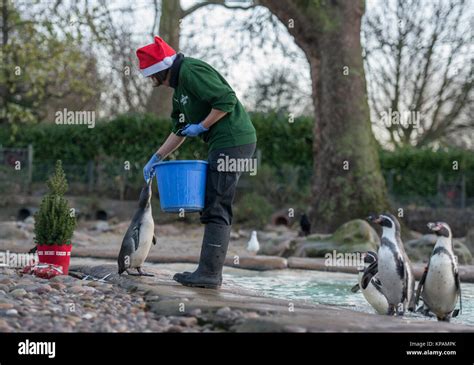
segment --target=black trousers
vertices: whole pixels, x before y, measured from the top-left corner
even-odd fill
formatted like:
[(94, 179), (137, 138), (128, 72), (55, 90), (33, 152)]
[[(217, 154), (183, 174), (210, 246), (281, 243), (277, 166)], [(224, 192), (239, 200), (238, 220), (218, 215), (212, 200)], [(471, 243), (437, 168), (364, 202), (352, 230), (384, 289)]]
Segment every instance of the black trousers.
[[(252, 158), (257, 144), (253, 143), (234, 147), (226, 148), (215, 150), (209, 153), (208, 158), (208, 166), (206, 186), (205, 206), (201, 214), (200, 220), (203, 224), (212, 223), (223, 225), (231, 225), (233, 216), (232, 206), (238, 181), (241, 175), (242, 171), (235, 171), (231, 165), (226, 164), (226, 162), (232, 163), (232, 160), (240, 160)], [(234, 166), (238, 166), (237, 162)]]

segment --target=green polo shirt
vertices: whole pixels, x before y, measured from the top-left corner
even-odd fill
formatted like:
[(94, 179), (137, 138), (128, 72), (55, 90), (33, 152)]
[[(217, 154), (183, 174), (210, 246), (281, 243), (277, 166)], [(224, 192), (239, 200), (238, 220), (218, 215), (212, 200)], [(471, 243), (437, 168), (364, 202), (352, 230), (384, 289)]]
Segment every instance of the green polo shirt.
[(217, 109), (228, 113), (207, 131), (199, 136), (209, 145), (209, 151), (222, 148), (233, 147), (256, 142), (256, 132), (249, 116), (236, 96), (235, 93), (223, 77), (213, 68), (205, 62), (185, 56), (180, 66), (178, 83), (173, 96), (173, 110), (171, 116), (173, 124), (172, 132), (175, 133), (187, 124), (197, 124), (204, 120), (212, 109)]

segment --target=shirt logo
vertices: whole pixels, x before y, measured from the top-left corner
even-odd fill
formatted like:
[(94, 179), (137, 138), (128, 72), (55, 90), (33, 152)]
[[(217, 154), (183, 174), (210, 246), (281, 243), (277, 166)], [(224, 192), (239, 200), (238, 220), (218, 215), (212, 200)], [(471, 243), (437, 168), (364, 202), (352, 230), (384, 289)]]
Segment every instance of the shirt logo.
[(184, 95), (183, 96), (182, 94), (181, 99), (180, 101), (182, 105), (186, 105), (188, 101), (188, 96)]

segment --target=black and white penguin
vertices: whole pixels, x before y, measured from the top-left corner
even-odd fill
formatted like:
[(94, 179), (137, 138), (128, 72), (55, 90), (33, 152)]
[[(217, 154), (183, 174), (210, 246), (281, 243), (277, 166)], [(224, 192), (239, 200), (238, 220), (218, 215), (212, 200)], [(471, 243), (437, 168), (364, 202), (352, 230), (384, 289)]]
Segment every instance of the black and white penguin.
[(437, 240), (433, 250), (427, 267), (424, 272), (417, 289), (416, 302), (417, 304), (421, 293), (424, 304), (433, 313), (437, 316), (438, 321), (449, 321), (451, 317), (457, 315), (460, 311), (454, 309), (459, 297), (460, 305), (462, 308), (461, 293), (461, 287), (457, 261), (454, 254), (451, 229), (447, 223), (439, 222), (434, 223), (428, 223), (428, 228), (437, 235)]
[[(119, 268), (118, 273), (121, 274), (125, 271), (130, 275), (153, 276), (142, 271), (141, 268), (149, 252), (152, 243), (156, 245), (156, 238), (154, 235), (154, 223), (152, 215), (151, 202), (152, 190), (151, 192), (152, 179), (149, 179), (148, 183), (144, 186), (141, 192), (139, 202), (139, 206), (133, 217), (130, 225), (124, 237), (118, 259), (118, 264)], [(137, 269), (138, 274), (132, 274), (127, 270), (133, 268)]]
[(392, 214), (385, 213), (383, 214), (369, 217), (368, 220), (382, 226), (382, 230), (381, 245), (378, 251), (378, 277), (382, 285), (382, 291), (387, 299), (388, 303), (387, 315), (402, 315), (407, 308), (413, 312), (415, 305), (415, 300), (414, 291), (415, 281), (410, 261), (405, 251), (403, 243), (401, 239), (401, 230), (399, 222)]
[(363, 267), (358, 270), (358, 283), (350, 290), (353, 292), (361, 291), (367, 301), (375, 310), (379, 314), (386, 314), (388, 310), (388, 303), (386, 298), (382, 291), (381, 283), (377, 276), (378, 272), (378, 258), (376, 252), (369, 251), (363, 254), (364, 263)]
[(311, 223), (306, 213), (302, 213), (304, 214), (301, 214), (299, 223), (300, 225), (300, 232), (302, 236), (308, 236), (311, 232)]

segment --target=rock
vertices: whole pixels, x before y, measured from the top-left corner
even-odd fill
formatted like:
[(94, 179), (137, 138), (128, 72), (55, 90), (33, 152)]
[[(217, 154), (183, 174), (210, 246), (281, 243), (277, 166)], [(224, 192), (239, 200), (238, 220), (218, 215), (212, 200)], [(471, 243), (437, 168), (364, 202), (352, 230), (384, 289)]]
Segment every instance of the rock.
[(97, 289), (91, 286), (85, 285), (86, 286), (82, 286), (82, 287), (86, 293), (91, 294), (93, 294), (97, 292)]
[(86, 291), (84, 287), (79, 285), (75, 285), (67, 289), (69, 293), (77, 294), (81, 294), (85, 292)]
[(283, 328), (283, 329), (285, 332), (302, 333), (304, 333), (308, 331), (303, 327), (291, 325), (288, 325)]
[(58, 282), (53, 282), (55, 283), (51, 283), (51, 288), (53, 288), (57, 290), (64, 290), (66, 287), (66, 285), (62, 283)]
[(13, 279), (7, 278), (3, 278), (1, 279), (0, 280), (0, 284), (4, 284), (5, 285), (10, 286), (15, 284), (15, 281), (11, 280)]
[(474, 255), (474, 228), (471, 228), (466, 235), (464, 243), (468, 249), (469, 249), (470, 253)]
[[(437, 240), (437, 236), (434, 234), (426, 234), (417, 239), (412, 240), (404, 243), (405, 248), (408, 255), (412, 261), (417, 261), (428, 262), (432, 252), (435, 244)], [(467, 265), (471, 264), (472, 260), (472, 255), (466, 245), (465, 245), (458, 240), (457, 239), (453, 239), (454, 252), (458, 259), (459, 264)]]
[(19, 284), (12, 287), (11, 290), (12, 291), (16, 289), (23, 289), (28, 293), (34, 292), (34, 291), (38, 289), (38, 285), (37, 284), (33, 284), (23, 283), (24, 284)]
[(247, 319), (232, 328), (234, 331), (247, 333), (248, 332), (263, 332), (272, 333), (281, 332), (285, 332), (285, 326), (276, 322), (258, 318), (256, 319)]
[(102, 285), (102, 283), (97, 281), (91, 281), (89, 282), (85, 285), (92, 287), (98, 287)]
[(157, 324), (163, 327), (165, 327), (169, 325), (170, 323), (169, 319), (165, 318), (167, 317), (162, 317), (158, 320)]
[(9, 316), (16, 316), (18, 315), (18, 311), (15, 309), (10, 309), (6, 311), (6, 315)]
[(7, 321), (3, 319), (0, 318), (0, 332), (10, 332), (12, 330)]
[(196, 317), (202, 314), (202, 310), (198, 308), (191, 310), (189, 314), (192, 316)]
[(7, 267), (1, 267), (0, 270), (0, 274), (3, 276), (7, 276), (16, 275), (15, 269)]
[(22, 240), (25, 240), (29, 238), (29, 235), (27, 231), (23, 230), (17, 226), (16, 222), (0, 222), (0, 239)]
[(19, 288), (21, 289), (14, 289), (14, 290), (10, 292), (10, 296), (11, 295), (16, 298), (22, 297), (26, 295), (27, 293), (25, 289)]
[(92, 228), (92, 230), (95, 230), (101, 232), (105, 232), (110, 231), (111, 228), (110, 227), (107, 221), (98, 221)]
[(70, 276), (66, 275), (59, 275), (50, 279), (50, 282), (70, 283), (75, 282), (82, 282)]
[(52, 288), (51, 286), (47, 284), (42, 284), (44, 285), (39, 285), (32, 291), (39, 294), (43, 294), (48, 293), (52, 290)]
[(300, 237), (296, 237), (294, 238), (286, 238), (283, 240), (280, 238), (263, 243), (258, 253), (260, 255), (287, 257), (293, 256), (295, 251), (304, 240), (304, 238)]
[(332, 253), (334, 250), (338, 253), (352, 253), (356, 251), (377, 251), (380, 244), (380, 240), (375, 230), (365, 221), (361, 219), (356, 219), (345, 223), (336, 230), (333, 234), (328, 237), (317, 235), (312, 235), (307, 237), (305, 242), (295, 251), (295, 256), (308, 257), (323, 257), (327, 253)]
[(68, 315), (64, 318), (70, 322), (77, 323), (77, 322), (81, 322), (81, 318), (75, 315)]
[(88, 234), (83, 232), (75, 231), (72, 238), (74, 245), (83, 246), (88, 246), (93, 245), (97, 243), (97, 239), (94, 237)]
[(96, 315), (92, 313), (89, 312), (89, 313), (84, 314), (82, 317), (83, 319), (88, 320), (89, 320), (96, 317)]
[(246, 269), (261, 271), (272, 270), (287, 269), (287, 261), (285, 258), (273, 256), (240, 256), (237, 263), (233, 257), (229, 257), (225, 260), (226, 265), (239, 268)]
[(160, 299), (161, 298), (157, 295), (148, 295), (150, 296), (146, 296), (146, 301), (148, 302), (159, 301)]
[(167, 332), (174, 333), (180, 333), (184, 331), (184, 328), (180, 326), (176, 325), (173, 325), (168, 328)]
[(4, 302), (0, 302), (0, 310), (7, 310), (13, 308), (14, 306), (13, 304)]
[(23, 299), (22, 302), (23, 305), (30, 306), (32, 306), (36, 303), (32, 301), (33, 300), (27, 299)]
[(216, 311), (216, 315), (221, 316), (227, 316), (230, 312), (231, 314), (231, 309), (228, 307), (223, 307), (221, 308)]
[(4, 284), (0, 284), (0, 291), (8, 292), (9, 291), (9, 287), (8, 286)]
[(309, 258), (295, 257), (292, 257), (288, 258), (288, 267), (292, 269), (309, 270), (326, 270), (327, 268), (324, 263), (324, 259), (318, 258)]
[(35, 221), (34, 216), (30, 216), (26, 218), (26, 219), (22, 222), (27, 225), (33, 225), (34, 227)]
[(243, 314), (242, 317), (247, 319), (258, 318), (260, 317), (258, 313), (254, 312), (247, 312)]
[(181, 317), (179, 321), (179, 324), (186, 327), (192, 327), (197, 325), (198, 324), (198, 320), (194, 317)]

